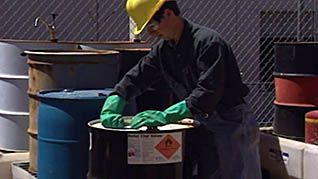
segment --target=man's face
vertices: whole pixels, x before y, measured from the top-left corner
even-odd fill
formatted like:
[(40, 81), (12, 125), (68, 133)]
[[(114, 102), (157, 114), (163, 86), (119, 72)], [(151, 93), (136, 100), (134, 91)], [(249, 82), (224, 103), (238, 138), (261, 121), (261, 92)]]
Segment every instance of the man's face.
[(166, 9), (164, 13), (162, 19), (161, 17), (160, 22), (156, 21), (152, 19), (149, 22), (146, 27), (146, 29), (149, 35), (158, 37), (159, 38), (166, 40), (170, 40), (172, 39), (171, 34), (171, 29), (169, 25), (170, 22), (169, 17), (170, 14), (167, 15), (168, 9)]

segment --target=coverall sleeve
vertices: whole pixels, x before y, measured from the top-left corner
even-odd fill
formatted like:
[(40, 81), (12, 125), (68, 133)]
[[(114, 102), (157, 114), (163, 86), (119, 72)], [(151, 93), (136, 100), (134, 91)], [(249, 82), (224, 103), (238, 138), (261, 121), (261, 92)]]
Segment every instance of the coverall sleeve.
[(198, 54), (197, 64), (199, 71), (199, 78), (195, 88), (186, 99), (187, 105), (193, 115), (201, 114), (202, 115), (209, 114), (213, 112), (220, 101), (224, 93), (225, 79), (224, 68), (225, 60), (225, 47), (222, 43), (214, 42), (201, 51), (199, 55)]
[(134, 97), (139, 95), (143, 92), (149, 87), (161, 79), (160, 70), (160, 64), (158, 58), (157, 51), (153, 48), (147, 55), (140, 59), (138, 63), (131, 69), (126, 73), (119, 83), (115, 85), (114, 93), (119, 95), (128, 101)]

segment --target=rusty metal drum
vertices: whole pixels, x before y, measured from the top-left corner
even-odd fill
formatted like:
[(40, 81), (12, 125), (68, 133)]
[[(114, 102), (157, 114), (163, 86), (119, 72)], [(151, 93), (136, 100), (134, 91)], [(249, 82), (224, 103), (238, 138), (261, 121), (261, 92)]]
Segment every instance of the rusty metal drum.
[(28, 72), (29, 76), (29, 85), (28, 89), (29, 101), (29, 126), (28, 130), (29, 136), (30, 164), (29, 170), (33, 172), (37, 172), (37, 165), (36, 161), (37, 153), (37, 119), (38, 101), (36, 94), (41, 90), (61, 88), (93, 89), (112, 88), (117, 80), (118, 60), (118, 51), (106, 50), (83, 51), (77, 50), (33, 50), (31, 51), (24, 51), (24, 54), (29, 56), (27, 62), (29, 66)]
[(102, 126), (100, 120), (95, 120), (88, 123), (90, 139), (89, 156), (89, 168), (88, 179), (106, 178), (113, 179), (114, 178), (137, 179), (163, 179), (178, 179), (183, 178), (183, 160), (185, 148), (185, 133), (199, 126), (199, 122), (189, 119), (182, 120), (183, 122), (152, 128), (142, 127), (138, 129), (131, 129), (128, 124), (129, 124), (130, 117), (125, 117), (125, 128), (121, 129), (106, 128)]
[(275, 95), (275, 102), (274, 100), (275, 107), (274, 130), (278, 135), (286, 136), (299, 139), (304, 140), (305, 113), (311, 110), (315, 110), (318, 105), (318, 60), (318, 42), (279, 42), (274, 44), (275, 50), (275, 65), (274, 69)]

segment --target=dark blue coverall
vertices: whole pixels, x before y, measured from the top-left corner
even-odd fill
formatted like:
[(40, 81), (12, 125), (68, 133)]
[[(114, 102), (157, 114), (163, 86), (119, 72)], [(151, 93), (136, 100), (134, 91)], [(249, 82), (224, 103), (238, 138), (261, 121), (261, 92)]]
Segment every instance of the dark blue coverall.
[(249, 106), (244, 100), (244, 96), (248, 95), (249, 90), (242, 82), (239, 69), (234, 55), (230, 46), (213, 30), (193, 23), (185, 19), (184, 28), (179, 42), (176, 44), (172, 41), (162, 40), (152, 48), (149, 54), (143, 57), (122, 79), (115, 87), (114, 93), (119, 95), (128, 101), (139, 95), (150, 86), (163, 79), (167, 84), (179, 101), (186, 100), (186, 103), (194, 118), (199, 121), (202, 125), (188, 134), (185, 161), (185, 174), (184, 178), (191, 178), (192, 172), (195, 165), (197, 169), (197, 175), (201, 178), (209, 178), (213, 176), (217, 178), (240, 179), (240, 178), (257, 179), (261, 177), (258, 149), (259, 141), (259, 132), (257, 123)]

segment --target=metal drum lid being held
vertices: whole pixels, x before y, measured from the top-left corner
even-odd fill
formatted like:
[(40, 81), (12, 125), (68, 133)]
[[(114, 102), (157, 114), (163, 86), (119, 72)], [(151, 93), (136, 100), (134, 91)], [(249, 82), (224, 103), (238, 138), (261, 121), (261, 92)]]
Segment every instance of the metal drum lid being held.
[(89, 163), (89, 169), (88, 178), (109, 178), (144, 179), (148, 178), (157, 179), (161, 178), (172, 179), (182, 178), (183, 174), (183, 160), (185, 148), (185, 132), (199, 126), (198, 122), (191, 119), (186, 119), (179, 123), (169, 124), (162, 126), (147, 128), (149, 127), (142, 127), (138, 129), (132, 129), (129, 125), (130, 117), (125, 117), (125, 127), (120, 129), (108, 128), (103, 127), (100, 120), (95, 120), (88, 123), (90, 132)]

